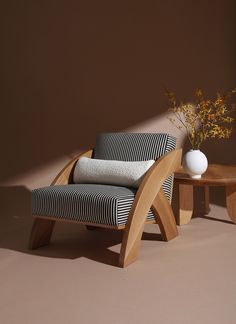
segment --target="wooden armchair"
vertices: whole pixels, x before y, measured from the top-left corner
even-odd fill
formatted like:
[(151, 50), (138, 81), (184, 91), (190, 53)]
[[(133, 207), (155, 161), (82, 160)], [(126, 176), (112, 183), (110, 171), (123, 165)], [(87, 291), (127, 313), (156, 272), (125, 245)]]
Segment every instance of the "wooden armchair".
[[(33, 190), (33, 211), (34, 222), (30, 238), (29, 247), (32, 249), (49, 244), (53, 230), (56, 221), (64, 221), (77, 222), (86, 225), (88, 229), (98, 227), (105, 227), (124, 231), (119, 260), (119, 267), (125, 267), (137, 259), (142, 235), (145, 223), (155, 223), (159, 225), (163, 240), (169, 241), (178, 235), (176, 224), (170, 203), (172, 194), (173, 174), (181, 165), (182, 149), (175, 149), (176, 143), (174, 138), (168, 134), (108, 133), (98, 135), (95, 148), (79, 155), (70, 161), (57, 176), (50, 186)], [(76, 163), (83, 156), (99, 159), (131, 161), (155, 159), (156, 161), (146, 174), (138, 189), (104, 185), (86, 184), (73, 184), (73, 174)], [(106, 198), (97, 204), (96, 199), (101, 196)], [(119, 206), (122, 206), (122, 210), (119, 214)], [(106, 215), (101, 214), (106, 208)], [(98, 218), (94, 213), (100, 213)], [(108, 200), (111, 199), (112, 205)], [(100, 190), (102, 195), (98, 194)]]

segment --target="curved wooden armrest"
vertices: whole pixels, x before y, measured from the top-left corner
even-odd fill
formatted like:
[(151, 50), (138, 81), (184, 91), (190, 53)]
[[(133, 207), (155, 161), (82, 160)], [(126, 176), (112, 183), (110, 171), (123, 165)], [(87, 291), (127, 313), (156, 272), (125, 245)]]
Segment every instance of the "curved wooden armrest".
[[(140, 200), (140, 199), (145, 200), (153, 201), (160, 190), (163, 183), (168, 177), (178, 170), (181, 166), (182, 153), (182, 149), (176, 149), (164, 155), (154, 163), (154, 164), (147, 173), (139, 187), (134, 202)], [(152, 205), (149, 205), (149, 209), (150, 207)]]
[(65, 165), (65, 166), (58, 174), (52, 182), (51, 185), (65, 185), (71, 183), (72, 181), (73, 172), (75, 165), (79, 158), (84, 157), (82, 156), (91, 158), (92, 156), (93, 150), (89, 150), (82, 153), (75, 157)]
[(174, 173), (181, 165), (182, 149), (176, 149), (164, 155), (157, 161), (154, 164), (147, 173), (142, 182), (135, 196), (127, 222), (123, 238), (119, 263), (122, 267), (126, 266), (132, 262), (137, 258), (138, 249), (149, 209), (153, 207), (154, 215), (161, 210), (160, 229), (165, 231), (169, 226), (170, 229), (169, 234), (164, 235), (164, 239), (168, 240), (174, 238), (178, 233), (170, 204), (163, 193), (162, 186), (163, 183), (166, 178)]
[(176, 149), (164, 155), (154, 163), (154, 164), (147, 173), (142, 182), (136, 194), (131, 210), (127, 224), (129, 227), (134, 219), (133, 215), (136, 214), (135, 211), (138, 210), (139, 214), (143, 214), (147, 215), (147, 214), (159, 192), (162, 191), (162, 185), (166, 178), (170, 176), (180, 168), (181, 164), (182, 153), (182, 149)]

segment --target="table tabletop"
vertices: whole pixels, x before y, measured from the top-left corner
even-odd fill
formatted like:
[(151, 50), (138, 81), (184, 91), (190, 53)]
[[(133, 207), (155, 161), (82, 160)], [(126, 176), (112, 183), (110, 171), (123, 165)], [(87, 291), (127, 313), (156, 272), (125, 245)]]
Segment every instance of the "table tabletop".
[(209, 164), (208, 167), (207, 171), (204, 173), (200, 179), (193, 179), (185, 172), (183, 168), (179, 169), (175, 174), (175, 179), (178, 183), (189, 184), (199, 186), (205, 185), (212, 186), (213, 186), (236, 185), (236, 164)]

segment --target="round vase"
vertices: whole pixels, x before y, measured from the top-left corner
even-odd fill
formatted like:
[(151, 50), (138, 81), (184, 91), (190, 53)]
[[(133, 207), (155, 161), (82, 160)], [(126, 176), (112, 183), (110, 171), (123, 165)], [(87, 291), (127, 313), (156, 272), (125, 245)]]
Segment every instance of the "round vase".
[(200, 179), (202, 174), (207, 170), (208, 165), (208, 161), (204, 153), (203, 153), (199, 150), (194, 150), (192, 149), (186, 153), (183, 158), (183, 166), (185, 171), (189, 174), (191, 178), (196, 179)]

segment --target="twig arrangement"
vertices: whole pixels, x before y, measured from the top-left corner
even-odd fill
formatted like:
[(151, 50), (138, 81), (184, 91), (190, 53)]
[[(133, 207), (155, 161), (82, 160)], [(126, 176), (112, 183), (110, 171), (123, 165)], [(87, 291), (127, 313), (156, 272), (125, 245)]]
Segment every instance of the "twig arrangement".
[(201, 89), (195, 89), (195, 99), (193, 103), (177, 102), (175, 94), (167, 89), (165, 93), (169, 102), (169, 109), (175, 116), (167, 118), (181, 131), (185, 132), (191, 145), (192, 149), (199, 149), (204, 140), (211, 138), (220, 138), (222, 139), (229, 138), (233, 130), (232, 123), (236, 120), (233, 115), (236, 110), (236, 105), (232, 103), (229, 103), (229, 98), (236, 93), (236, 88), (224, 95), (218, 93), (215, 100), (210, 100), (205, 98)]

